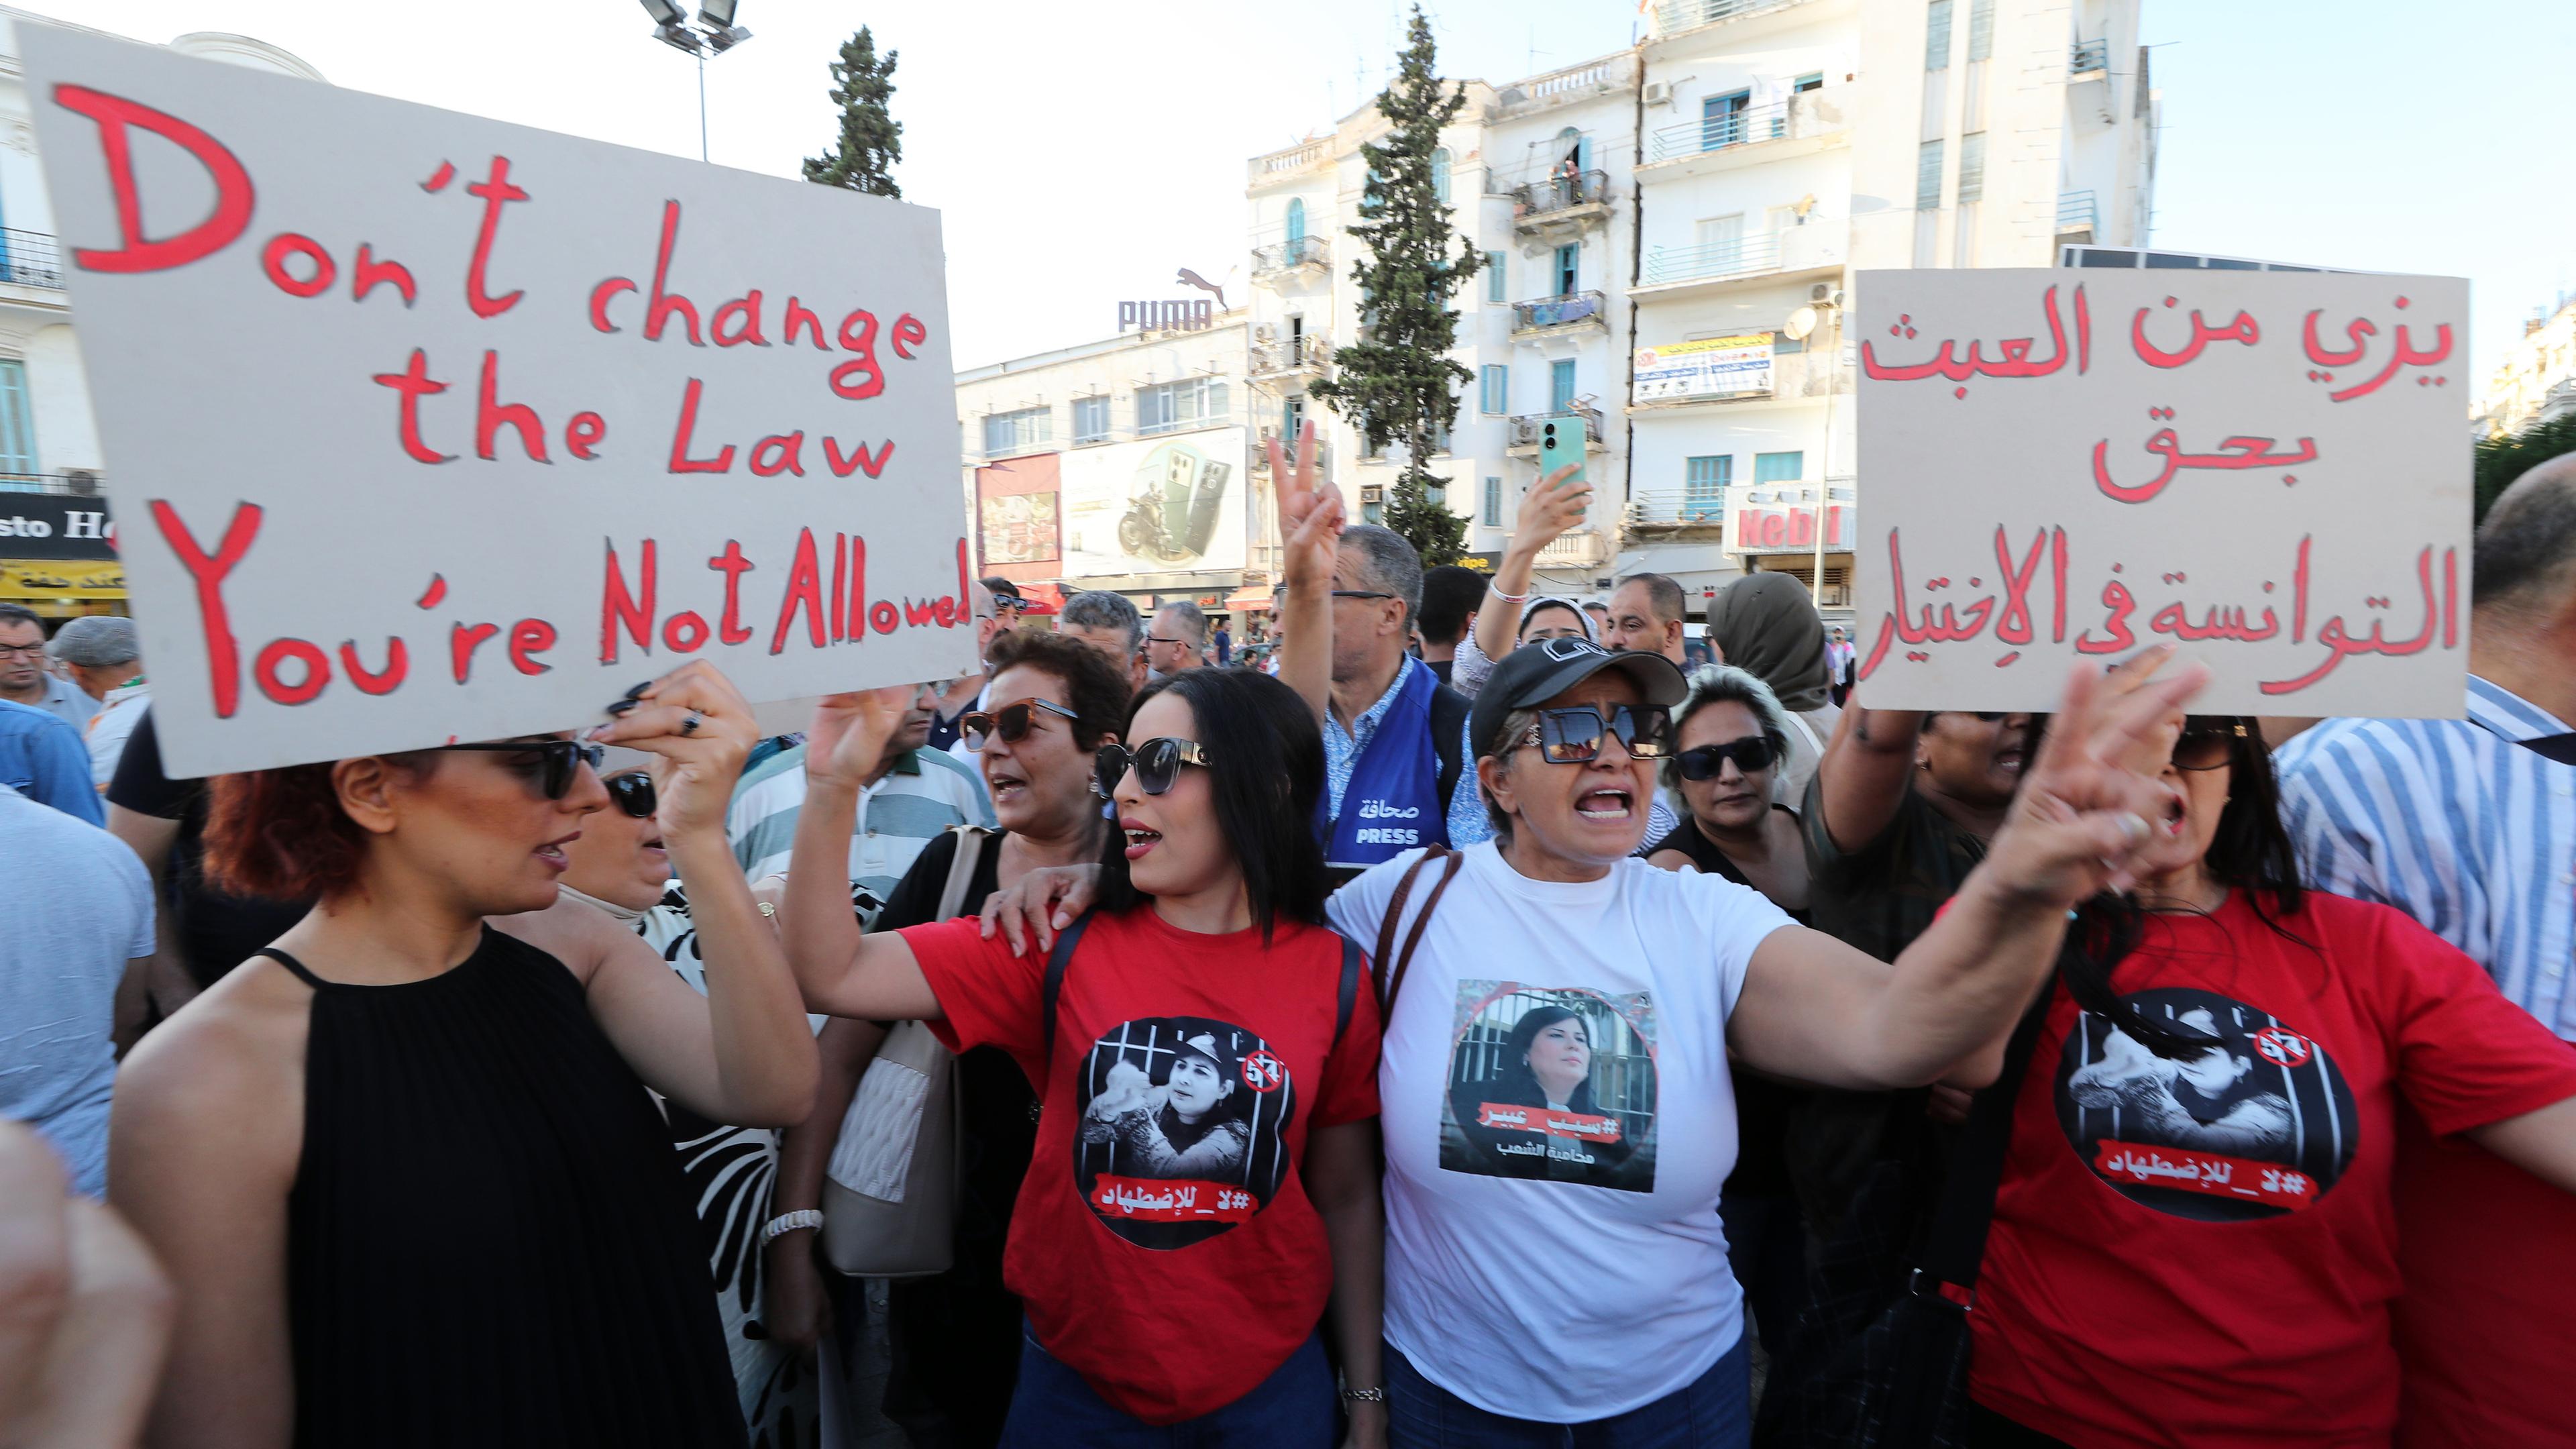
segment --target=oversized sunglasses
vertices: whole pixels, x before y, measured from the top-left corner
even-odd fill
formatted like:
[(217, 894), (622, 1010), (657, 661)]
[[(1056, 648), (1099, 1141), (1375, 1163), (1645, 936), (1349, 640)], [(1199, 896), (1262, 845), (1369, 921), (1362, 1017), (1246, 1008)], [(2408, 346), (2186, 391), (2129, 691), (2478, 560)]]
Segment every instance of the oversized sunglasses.
[(1769, 737), (1757, 735), (1683, 751), (1674, 757), (1681, 778), (1696, 782), (1717, 778), (1723, 762), (1732, 759), (1743, 774), (1751, 774), (1767, 769), (1779, 755)]
[(2231, 764), (2236, 740), (2250, 736), (2250, 731), (2242, 721), (2214, 718), (2194, 718), (2187, 721), (2173, 748), (2171, 760), (2175, 768), (2187, 771), (2204, 771)]
[[(571, 740), (542, 740), (534, 741), (464, 743), (436, 747), (442, 751), (499, 753), (539, 758), (525, 768), (540, 769), (539, 782), (544, 798), (558, 802), (567, 796), (579, 765), (586, 764), (596, 770), (605, 758), (605, 746)], [(511, 768), (522, 768), (515, 762), (511, 762)]]
[(658, 797), (655, 785), (650, 775), (639, 771), (626, 771), (602, 781), (615, 807), (632, 818), (643, 819), (652, 817), (657, 810)]
[(969, 712), (960, 719), (961, 734), (970, 751), (981, 751), (992, 737), (997, 736), (1006, 743), (1016, 744), (1026, 738), (1032, 728), (1036, 710), (1043, 710), (1069, 720), (1079, 720), (1076, 712), (1050, 701), (1029, 696), (994, 710)]
[(1204, 746), (1196, 742), (1161, 736), (1144, 742), (1133, 749), (1114, 743), (1103, 745), (1096, 755), (1096, 779), (1100, 794), (1114, 800), (1119, 783), (1132, 767), (1140, 785), (1145, 794), (1160, 796), (1171, 789), (1183, 765), (1209, 766), (1211, 760)]
[(1605, 735), (1614, 735), (1631, 758), (1650, 759), (1663, 757), (1670, 733), (1669, 713), (1660, 707), (1611, 706), (1606, 725), (1602, 712), (1593, 705), (1541, 710), (1519, 744), (1540, 747), (1549, 763), (1587, 763), (1597, 758)]

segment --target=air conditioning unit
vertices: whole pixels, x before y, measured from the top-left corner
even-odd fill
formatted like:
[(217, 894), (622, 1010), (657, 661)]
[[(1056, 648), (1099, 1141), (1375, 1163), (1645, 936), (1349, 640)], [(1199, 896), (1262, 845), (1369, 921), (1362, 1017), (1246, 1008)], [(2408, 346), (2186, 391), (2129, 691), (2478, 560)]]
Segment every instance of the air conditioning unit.
[(1384, 485), (1370, 484), (1361, 487), (1361, 501), (1365, 504), (1383, 504), (1385, 490)]
[(1842, 290), (1830, 283), (1817, 283), (1810, 287), (1810, 300), (1813, 305), (1838, 308), (1844, 305), (1845, 296)]
[(1669, 104), (1672, 100), (1670, 83), (1666, 82), (1648, 82), (1643, 86), (1642, 97), (1644, 104), (1651, 105)]

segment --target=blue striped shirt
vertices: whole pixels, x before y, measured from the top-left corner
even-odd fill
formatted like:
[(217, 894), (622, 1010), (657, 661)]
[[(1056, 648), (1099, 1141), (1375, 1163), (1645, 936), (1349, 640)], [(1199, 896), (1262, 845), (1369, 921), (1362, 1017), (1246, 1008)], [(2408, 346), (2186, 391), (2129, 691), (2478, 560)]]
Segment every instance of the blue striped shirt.
[(2392, 905), (2484, 965), (2506, 996), (2562, 1038), (2576, 1041), (2576, 996), (2566, 989), (2572, 954), (2576, 956), (2576, 766), (2554, 762), (2515, 742), (2571, 732), (2568, 724), (2495, 684), (2469, 676), (2466, 720), (2338, 719), (2294, 737), (2276, 756), (2285, 816), (2312, 884), (2321, 890)]

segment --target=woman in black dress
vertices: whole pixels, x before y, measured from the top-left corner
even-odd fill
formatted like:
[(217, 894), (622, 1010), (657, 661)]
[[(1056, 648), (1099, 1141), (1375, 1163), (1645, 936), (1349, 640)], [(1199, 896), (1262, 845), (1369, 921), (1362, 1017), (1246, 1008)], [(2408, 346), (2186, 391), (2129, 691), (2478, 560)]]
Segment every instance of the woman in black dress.
[(702, 1242), (667, 1130), (646, 1086), (714, 1121), (779, 1126), (806, 1115), (817, 1069), (801, 998), (726, 843), (723, 814), (754, 733), (750, 709), (719, 673), (698, 661), (637, 690), (596, 737), (663, 755), (665, 846), (695, 891), (696, 926), (708, 944), (707, 995), (692, 990), (642, 940), (599, 911), (557, 897), (566, 845), (607, 801), (588, 741), (541, 734), (220, 777), (213, 782), (206, 860), (219, 885), (249, 894), (319, 897), (313, 912), (155, 1032), (124, 1065), (112, 1123), (111, 1194), (169, 1270), (179, 1301), (170, 1364), (148, 1433), (152, 1445), (331, 1449), (598, 1444), (696, 1449), (745, 1443)]

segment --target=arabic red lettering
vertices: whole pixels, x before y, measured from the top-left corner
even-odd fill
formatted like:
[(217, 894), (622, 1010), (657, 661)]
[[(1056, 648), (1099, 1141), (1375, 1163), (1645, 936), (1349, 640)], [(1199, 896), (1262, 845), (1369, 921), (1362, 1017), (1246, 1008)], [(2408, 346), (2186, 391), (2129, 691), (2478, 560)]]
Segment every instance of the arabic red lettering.
[[(2183, 347), (2169, 352), (2159, 348), (2146, 337), (2146, 322), (2150, 309), (2140, 308), (2133, 318), (2132, 345), (2137, 355), (2151, 366), (2168, 369), (2181, 367), (2196, 359), (2211, 342), (2231, 341), (2253, 346), (2260, 342), (2260, 328), (2250, 313), (2240, 310), (2227, 325), (2214, 328), (2208, 326), (2198, 308), (2191, 311), (2192, 337)], [(2169, 297), (2165, 305), (2174, 305)]]
[(2034, 637), (2028, 607), (2027, 595), (2047, 541), (2047, 531), (2043, 529), (2022, 562), (2014, 564), (2005, 528), (1998, 526), (1995, 535), (1995, 550), (2002, 573), (2005, 597), (2002, 615), (1994, 635), (1999, 641), (2018, 645), (2031, 643)]
[(2078, 637), (2074, 644), (2078, 651), (2090, 654), (2118, 653), (2134, 647), (2136, 640), (2126, 621), (2136, 606), (2133, 597), (2119, 580), (2113, 579), (2105, 584), (2100, 600), (2109, 612), (2104, 627), (2111, 632), (2108, 638), (2097, 640), (2089, 629)]
[(2306, 674), (2290, 680), (2262, 682), (2259, 687), (2265, 695), (2294, 694), (2329, 676), (2346, 658), (2360, 654), (2377, 654), (2388, 657), (2406, 657), (2429, 647), (2456, 604), (2455, 597), (2447, 600), (2435, 591), (2432, 570), (2433, 549), (2428, 545), (2419, 552), (2417, 572), (2424, 613), (2423, 626), (2412, 640), (2390, 641), (2384, 637), (2384, 621), (2374, 620), (2366, 636), (2355, 637), (2341, 614), (2327, 621), (2318, 631), (2317, 642), (2329, 651), (2327, 657)]
[[(1874, 379), (1913, 381), (1938, 376), (1957, 384), (1978, 376), (2008, 379), (2048, 376), (2059, 370), (2069, 359), (2065, 322), (2059, 310), (2055, 285), (2044, 292), (2043, 305), (2053, 352), (2045, 360), (2033, 361), (2034, 338), (2000, 339), (1995, 346), (1999, 355), (1991, 360), (1982, 355), (1983, 343), (1971, 340), (1964, 358), (1955, 355), (1956, 340), (1943, 339), (1931, 360), (1913, 364), (1880, 363), (1874, 351), (1874, 340), (1864, 339), (1859, 353), (1865, 374)], [(2079, 373), (2089, 367), (2089, 316), (2083, 288), (2075, 290), (2074, 307), (2078, 335)]]

